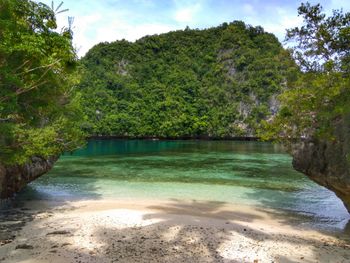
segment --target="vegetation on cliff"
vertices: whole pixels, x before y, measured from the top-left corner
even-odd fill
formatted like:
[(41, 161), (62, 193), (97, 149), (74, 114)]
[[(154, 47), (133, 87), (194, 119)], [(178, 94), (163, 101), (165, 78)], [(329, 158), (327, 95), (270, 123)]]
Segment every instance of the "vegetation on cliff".
[(279, 98), (282, 107), (274, 121), (266, 125), (265, 135), (269, 138), (280, 138), (283, 142), (300, 138), (309, 139), (321, 139), (329, 141), (337, 140), (333, 129), (337, 121), (350, 112), (350, 13), (344, 13), (340, 10), (334, 10), (332, 16), (327, 17), (322, 11), (320, 4), (314, 6), (307, 3), (301, 5), (298, 9), (298, 14), (304, 18), (304, 26), (287, 30), (286, 39), (294, 43), (293, 56), (301, 69), (300, 73), (296, 81), (289, 83), (288, 88)]
[(287, 40), (291, 40), (296, 45), (293, 50), (294, 57), (302, 71), (295, 82), (289, 83), (289, 87), (279, 98), (281, 102), (281, 109), (273, 121), (265, 125), (264, 133), (267, 138), (277, 138), (290, 148), (293, 158), (293, 167), (297, 170), (306, 174), (309, 178), (331, 190), (342, 200), (346, 208), (350, 212), (350, 84), (350, 13), (344, 13), (340, 10), (335, 10), (332, 15), (328, 17), (322, 12), (322, 8), (319, 4), (313, 6), (308, 3), (301, 5), (298, 10), (299, 14), (304, 18), (304, 26), (287, 30)]
[[(350, 211), (350, 154), (349, 150), (350, 78), (350, 14), (336, 9), (329, 18), (323, 13), (321, 5), (301, 4), (297, 11), (304, 19), (304, 25), (288, 30), (286, 39), (296, 45), (292, 50), (285, 50), (273, 34), (266, 33), (262, 27), (254, 27), (238, 21), (203, 30), (189, 28), (164, 34), (144, 37), (133, 43), (123, 40), (110, 43), (101, 43), (92, 48), (81, 61), (77, 71), (78, 61), (72, 43), (72, 32), (70, 27), (57, 31), (56, 14), (60, 13), (61, 4), (56, 8), (29, 0), (0, 0), (0, 178), (7, 179), (14, 174), (17, 181), (1, 183), (0, 192), (5, 193), (1, 185), (6, 185), (7, 193), (18, 191), (24, 184), (50, 169), (60, 153), (74, 149), (82, 143), (85, 132), (91, 135), (109, 135), (139, 137), (229, 137), (262, 135), (266, 139), (278, 139), (289, 146), (299, 142), (294, 159), (294, 166), (318, 183), (331, 189), (339, 196)], [(35, 166), (34, 159), (43, 164), (33, 174), (29, 164), (23, 173), (24, 164), (30, 162)]]
[(82, 135), (78, 121), (81, 117), (78, 100), (74, 88), (77, 77), (75, 71), (77, 59), (71, 42), (72, 36), (71, 30), (67, 28), (60, 33), (56, 32), (56, 25), (55, 12), (59, 12), (59, 9), (54, 10), (43, 4), (27, 0), (0, 0), (0, 134), (0, 164), (20, 164), (26, 162), (33, 156), (47, 157), (59, 154), (63, 151), (72, 149), (81, 143)]
[(184, 136), (209, 136), (213, 137), (236, 136), (254, 136), (261, 120), (266, 119), (277, 112), (278, 106), (275, 96), (282, 91), (288, 81), (295, 76), (296, 67), (289, 54), (281, 45), (274, 35), (266, 32), (260, 27), (253, 27), (240, 21), (236, 21), (229, 24), (225, 23), (218, 27), (201, 30), (185, 28), (187, 29), (159, 35), (147, 36), (133, 43), (123, 40), (110, 43), (101, 43), (92, 48), (82, 60), (83, 70), (82, 80), (79, 86), (83, 97), (83, 105), (86, 116), (84, 128), (89, 134), (99, 135), (177, 137)]

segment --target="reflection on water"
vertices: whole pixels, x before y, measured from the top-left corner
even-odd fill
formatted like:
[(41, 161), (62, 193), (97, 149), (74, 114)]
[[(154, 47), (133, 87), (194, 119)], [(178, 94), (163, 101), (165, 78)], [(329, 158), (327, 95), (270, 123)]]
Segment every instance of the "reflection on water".
[(115, 198), (132, 199), (136, 198), (167, 199), (171, 198), (219, 201), (260, 206), (264, 208), (275, 208), (297, 216), (303, 221), (320, 227), (345, 228), (349, 217), (342, 203), (337, 199), (333, 193), (324, 188), (317, 185), (301, 174), (293, 170), (291, 166), (291, 159), (279, 146), (269, 143), (251, 142), (215, 141), (163, 141), (141, 140), (91, 140), (86, 147), (71, 154), (66, 154), (60, 158), (55, 167), (51, 172), (35, 181), (20, 194), (18, 198), (69, 200), (80, 199)]

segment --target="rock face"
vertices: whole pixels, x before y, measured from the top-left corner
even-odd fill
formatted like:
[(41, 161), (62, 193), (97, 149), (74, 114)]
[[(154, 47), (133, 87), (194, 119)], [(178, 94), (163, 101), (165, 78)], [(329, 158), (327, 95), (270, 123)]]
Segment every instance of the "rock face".
[(37, 157), (33, 157), (29, 163), (22, 165), (5, 166), (0, 163), (0, 199), (11, 197), (17, 192), (30, 182), (49, 171), (53, 166), (58, 157), (53, 157), (46, 159), (41, 158)]
[(308, 140), (295, 145), (293, 151), (293, 165), (295, 169), (307, 175), (311, 179), (317, 183), (333, 191), (343, 202), (350, 214), (350, 113), (334, 122), (334, 131), (335, 141)]

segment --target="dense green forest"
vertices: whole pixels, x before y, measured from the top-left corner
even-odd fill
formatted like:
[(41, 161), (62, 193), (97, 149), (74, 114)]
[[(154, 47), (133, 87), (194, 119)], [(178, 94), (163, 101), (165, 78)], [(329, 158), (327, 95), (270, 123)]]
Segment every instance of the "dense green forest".
[(260, 26), (254, 27), (237, 20), (229, 24), (225, 23), (220, 26), (203, 30), (185, 28), (187, 29), (159, 35), (147, 36), (133, 43), (123, 40), (110, 43), (101, 43), (92, 48), (81, 61), (82, 67), (82, 78), (79, 87), (82, 94), (83, 106), (86, 118), (83, 128), (90, 135), (143, 136), (170, 137), (199, 136), (218, 137), (255, 136), (261, 120), (268, 119), (275, 114), (278, 108), (276, 97), (296, 75), (296, 67), (288, 52), (282, 46), (274, 35), (266, 32)]
[[(291, 141), (303, 139), (316, 140), (320, 139), (335, 142), (340, 140), (339, 135), (335, 134), (334, 127), (340, 121), (347, 119), (346, 115), (350, 113), (350, 13), (345, 13), (341, 10), (333, 10), (332, 16), (326, 16), (320, 4), (314, 5), (305, 2), (298, 9), (298, 14), (304, 19), (304, 25), (287, 30), (286, 39), (293, 44), (292, 55), (301, 71), (296, 81), (289, 82), (288, 88), (278, 97), (281, 103), (279, 111), (272, 121), (263, 123), (263, 136), (267, 138), (278, 139), (285, 144)], [(343, 131), (349, 136), (349, 132)]]
[(287, 31), (287, 37), (294, 45), (294, 49), (285, 50), (274, 35), (266, 32), (260, 26), (254, 27), (238, 21), (203, 30), (188, 29), (145, 37), (133, 43), (124, 40), (96, 45), (79, 62), (72, 44), (73, 33), (69, 27), (57, 30), (56, 15), (61, 10), (28, 0), (0, 0), (0, 119), (0, 163), (24, 163), (34, 156), (48, 157), (80, 147), (86, 135), (96, 135), (176, 137), (217, 137), (256, 136), (256, 132), (268, 139), (280, 137), (283, 142), (290, 138), (326, 136), (332, 138), (332, 122), (350, 111), (349, 73), (350, 15), (336, 10), (329, 18), (324, 14), (320, 5), (302, 4), (297, 11), (304, 19), (304, 26)]
[(72, 32), (68, 27), (57, 34), (56, 14), (55, 10), (41, 3), (19, 0), (0, 0), (0, 135), (0, 164), (14, 163), (19, 164), (26, 162), (32, 157), (37, 156), (45, 158), (51, 156), (58, 155), (64, 151), (74, 149), (81, 144), (84, 138), (79, 120), (83, 117), (79, 107), (79, 101), (73, 88), (78, 80), (76, 68), (78, 61), (72, 43)]

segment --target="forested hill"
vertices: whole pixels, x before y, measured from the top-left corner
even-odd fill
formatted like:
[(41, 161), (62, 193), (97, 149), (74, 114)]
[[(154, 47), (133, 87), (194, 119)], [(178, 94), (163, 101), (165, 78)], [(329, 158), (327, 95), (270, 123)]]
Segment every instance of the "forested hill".
[(254, 136), (261, 120), (269, 118), (278, 108), (276, 97), (287, 84), (288, 79), (293, 77), (295, 69), (294, 63), (273, 34), (264, 32), (263, 28), (249, 26), (238, 20), (229, 24), (225, 23), (218, 27), (201, 30), (187, 29), (159, 35), (147, 36), (133, 43), (123, 40), (110, 43), (101, 43), (92, 48), (81, 61), (83, 66), (83, 74), (80, 86), (86, 119), (84, 127), (91, 135), (143, 136), (167, 137), (200, 136), (222, 137)]

